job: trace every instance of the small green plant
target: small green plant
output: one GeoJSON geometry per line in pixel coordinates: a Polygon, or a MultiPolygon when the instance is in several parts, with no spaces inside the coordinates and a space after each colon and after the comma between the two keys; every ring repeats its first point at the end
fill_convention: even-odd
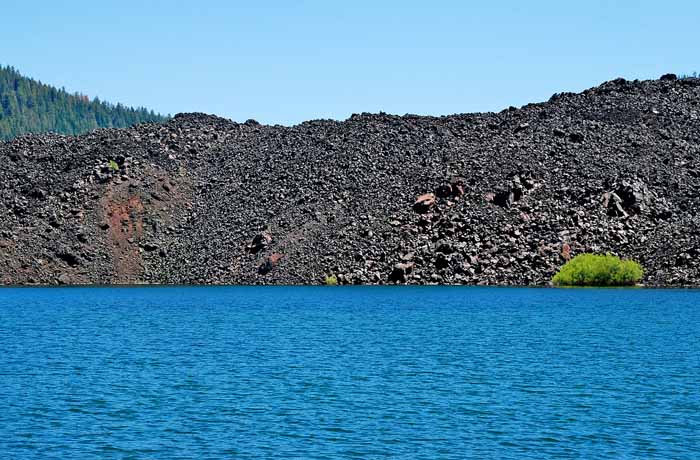
{"type": "Polygon", "coordinates": [[[112,170],[117,171],[120,169],[118,164],[113,160],[109,160],[109,169],[112,170]]]}
{"type": "Polygon", "coordinates": [[[325,284],[329,286],[334,286],[338,284],[338,281],[336,276],[334,275],[330,275],[332,276],[326,276],[325,279],[325,284]]]}
{"type": "Polygon", "coordinates": [[[552,279],[553,284],[560,286],[625,286],[634,285],[642,279],[644,272],[640,264],[632,260],[625,260],[613,255],[581,254],[568,261],[552,279]]]}

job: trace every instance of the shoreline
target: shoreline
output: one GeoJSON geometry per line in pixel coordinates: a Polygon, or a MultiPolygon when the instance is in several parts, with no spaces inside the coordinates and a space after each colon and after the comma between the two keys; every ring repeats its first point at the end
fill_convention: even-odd
{"type": "Polygon", "coordinates": [[[603,289],[608,290],[700,290],[700,285],[646,285],[624,286],[565,286],[531,285],[502,285],[448,284],[376,284],[354,285],[350,284],[329,286],[321,284],[78,284],[74,285],[28,284],[19,284],[17,285],[0,285],[0,290],[11,289],[30,289],[34,288],[43,289],[133,289],[145,288],[150,289],[185,288],[313,288],[318,289],[322,288],[329,289],[378,288],[406,289],[425,288],[443,288],[478,289],[485,288],[496,289],[579,290],[603,289]]]}

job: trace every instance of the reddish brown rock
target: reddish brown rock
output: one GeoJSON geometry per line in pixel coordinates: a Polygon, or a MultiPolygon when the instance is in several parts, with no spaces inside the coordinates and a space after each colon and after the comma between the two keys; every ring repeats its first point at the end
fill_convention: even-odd
{"type": "Polygon", "coordinates": [[[277,265],[284,255],[279,253],[274,253],[269,256],[265,258],[264,262],[259,266],[258,272],[263,275],[268,273],[274,269],[277,265]]]}

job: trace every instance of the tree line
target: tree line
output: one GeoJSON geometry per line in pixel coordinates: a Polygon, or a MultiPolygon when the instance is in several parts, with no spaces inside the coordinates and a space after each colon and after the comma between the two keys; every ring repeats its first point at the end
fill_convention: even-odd
{"type": "Polygon", "coordinates": [[[72,135],[84,133],[99,128],[122,128],[145,122],[162,122],[169,118],[143,108],[131,108],[120,104],[116,105],[77,93],[71,94],[64,89],[60,89],[23,76],[15,68],[0,66],[0,140],[12,139],[20,134],[50,132],[72,135]]]}

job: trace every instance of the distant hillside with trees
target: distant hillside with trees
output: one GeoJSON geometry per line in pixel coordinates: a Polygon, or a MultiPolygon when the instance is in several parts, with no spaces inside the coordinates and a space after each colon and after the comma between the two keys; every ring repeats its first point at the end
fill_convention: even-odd
{"type": "Polygon", "coordinates": [[[53,132],[72,135],[84,133],[99,128],[122,128],[145,122],[162,122],[168,118],[144,108],[133,108],[101,101],[97,98],[91,99],[84,95],[77,93],[72,94],[65,91],[24,76],[12,67],[0,67],[0,140],[6,140],[27,133],[53,132]]]}

